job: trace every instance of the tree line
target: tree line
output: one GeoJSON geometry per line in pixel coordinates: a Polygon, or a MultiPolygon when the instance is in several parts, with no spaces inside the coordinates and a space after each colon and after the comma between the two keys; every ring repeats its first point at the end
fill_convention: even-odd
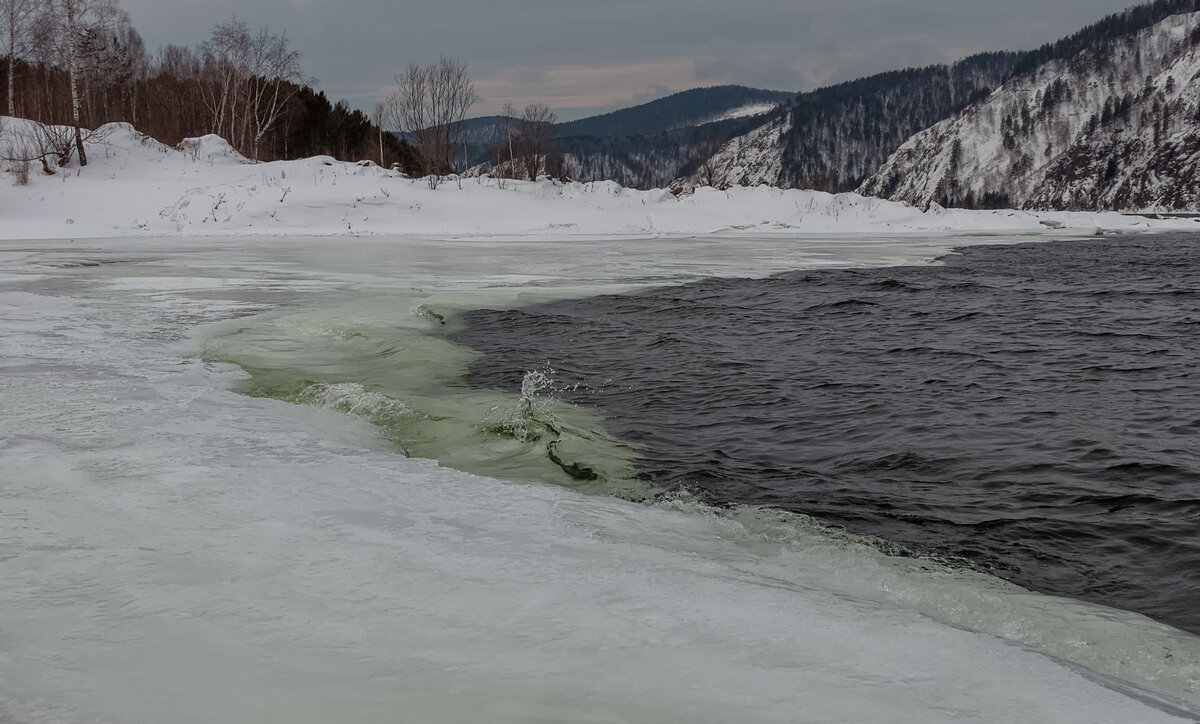
{"type": "Polygon", "coordinates": [[[328,155],[345,160],[368,159],[412,173],[419,172],[413,147],[342,101],[333,103],[313,87],[316,81],[303,73],[301,53],[292,47],[285,33],[277,34],[265,27],[254,30],[237,17],[215,25],[206,39],[195,46],[167,45],[151,53],[116,0],[0,0],[0,98],[4,114],[44,124],[39,159],[49,171],[51,160],[62,166],[73,156],[86,166],[86,140],[98,126],[124,120],[163,143],[175,145],[185,138],[213,133],[223,136],[242,154],[257,161],[328,155]],[[66,140],[53,126],[71,128],[66,140]]]}
{"type": "MultiPolygon", "coordinates": [[[[247,158],[266,161],[328,155],[343,160],[368,160],[437,181],[450,173],[465,173],[473,163],[465,148],[465,116],[478,98],[464,62],[445,57],[430,65],[411,64],[396,77],[395,92],[375,106],[370,116],[342,101],[331,102],[303,70],[301,52],[292,47],[286,34],[253,28],[237,17],[215,24],[206,39],[192,47],[171,44],[150,53],[117,0],[0,0],[1,107],[5,114],[35,121],[37,130],[22,141],[22,149],[0,149],[10,161],[40,161],[47,173],[74,158],[87,165],[85,141],[103,124],[123,120],[165,144],[176,145],[185,138],[217,133],[247,158]]],[[[543,173],[561,174],[561,157],[552,152],[555,116],[544,104],[532,104],[520,112],[510,106],[505,109],[503,129],[493,134],[487,168],[501,176],[534,178],[543,173]]]]}

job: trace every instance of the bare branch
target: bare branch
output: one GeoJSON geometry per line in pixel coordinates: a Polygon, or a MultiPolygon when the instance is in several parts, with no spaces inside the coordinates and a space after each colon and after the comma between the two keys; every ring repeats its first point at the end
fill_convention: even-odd
{"type": "Polygon", "coordinates": [[[466,71],[466,64],[444,56],[438,63],[427,66],[412,63],[396,78],[397,90],[387,99],[387,112],[394,124],[407,134],[415,145],[421,169],[433,189],[438,185],[441,175],[453,170],[452,153],[462,132],[463,122],[467,113],[478,97],[466,71]]]}

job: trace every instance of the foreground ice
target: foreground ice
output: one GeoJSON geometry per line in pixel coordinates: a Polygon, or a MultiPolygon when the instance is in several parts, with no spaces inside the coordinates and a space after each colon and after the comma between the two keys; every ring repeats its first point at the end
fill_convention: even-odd
{"type": "MultiPolygon", "coordinates": [[[[241,370],[197,358],[204,323],[386,288],[438,288],[461,295],[567,294],[585,287],[615,288],[711,273],[750,274],[838,261],[925,259],[956,242],[944,237],[893,246],[850,240],[725,239],[690,242],[433,242],[389,240],[302,241],[160,240],[0,244],[0,652],[0,722],[326,722],[330,721],[537,722],[1165,722],[1185,719],[1121,684],[992,636],[972,632],[854,591],[924,585],[861,546],[831,537],[802,550],[754,543],[730,519],[476,476],[401,457],[368,423],[330,411],[232,393],[241,370]]],[[[1017,628],[1034,625],[1007,603],[995,614],[1017,628]]]]}

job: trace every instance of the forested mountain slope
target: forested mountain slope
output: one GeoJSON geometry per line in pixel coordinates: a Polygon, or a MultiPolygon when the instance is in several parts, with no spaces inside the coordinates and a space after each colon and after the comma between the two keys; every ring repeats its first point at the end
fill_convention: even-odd
{"type": "Polygon", "coordinates": [[[565,168],[571,178],[584,181],[613,180],[625,186],[640,188],[663,188],[679,177],[691,173],[697,163],[713,154],[726,141],[744,134],[760,122],[756,117],[730,119],[658,133],[621,137],[579,136],[558,139],[558,146],[564,157],[565,168]]]}
{"type": "Polygon", "coordinates": [[[988,97],[991,91],[1014,77],[1033,72],[1045,64],[1070,59],[1085,51],[1149,28],[1173,15],[1200,10],[1200,0],[1157,0],[1106,17],[1065,38],[1031,51],[987,53],[969,57],[950,66],[943,65],[889,72],[800,94],[742,137],[732,139],[685,181],[688,186],[714,179],[725,184],[766,184],[837,191],[854,189],[877,172],[887,159],[910,137],[988,97]]]}
{"type": "Polygon", "coordinates": [[[744,134],[759,123],[772,108],[793,97],[794,93],[735,86],[717,86],[686,91],[634,107],[558,125],[559,145],[567,175],[576,180],[612,180],[626,186],[641,188],[664,187],[681,176],[691,173],[698,162],[712,155],[727,140],[744,134]]]}
{"type": "Polygon", "coordinates": [[[908,140],[861,188],[862,193],[918,204],[1075,209],[1197,210],[1200,199],[1200,11],[1172,16],[1133,34],[1093,42],[1071,58],[1052,60],[1012,80],[980,102],[908,140]]]}
{"type": "MultiPolygon", "coordinates": [[[[967,105],[976,93],[984,92],[1009,78],[1022,56],[1017,53],[987,53],[952,64],[892,71],[800,94],[745,137],[730,141],[708,164],[702,175],[719,179],[721,183],[751,185],[765,184],[833,191],[849,191],[874,172],[906,139],[967,105]]],[[[694,182],[706,182],[694,175],[694,182]]]]}

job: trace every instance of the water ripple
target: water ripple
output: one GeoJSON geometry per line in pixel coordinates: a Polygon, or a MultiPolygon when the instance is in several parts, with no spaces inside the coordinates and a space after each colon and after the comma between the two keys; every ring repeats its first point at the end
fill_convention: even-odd
{"type": "Polygon", "coordinates": [[[611,433],[642,446],[641,473],[660,487],[696,489],[713,502],[762,504],[807,513],[854,531],[880,536],[914,551],[957,559],[1038,590],[1088,599],[1137,611],[1200,633],[1200,373],[1200,236],[1176,235],[966,249],[942,266],[787,273],[765,280],[718,279],[637,294],[567,301],[516,311],[472,313],[459,339],[487,353],[473,366],[473,383],[518,390],[517,371],[553,364],[573,401],[603,409],[611,433]]]}

